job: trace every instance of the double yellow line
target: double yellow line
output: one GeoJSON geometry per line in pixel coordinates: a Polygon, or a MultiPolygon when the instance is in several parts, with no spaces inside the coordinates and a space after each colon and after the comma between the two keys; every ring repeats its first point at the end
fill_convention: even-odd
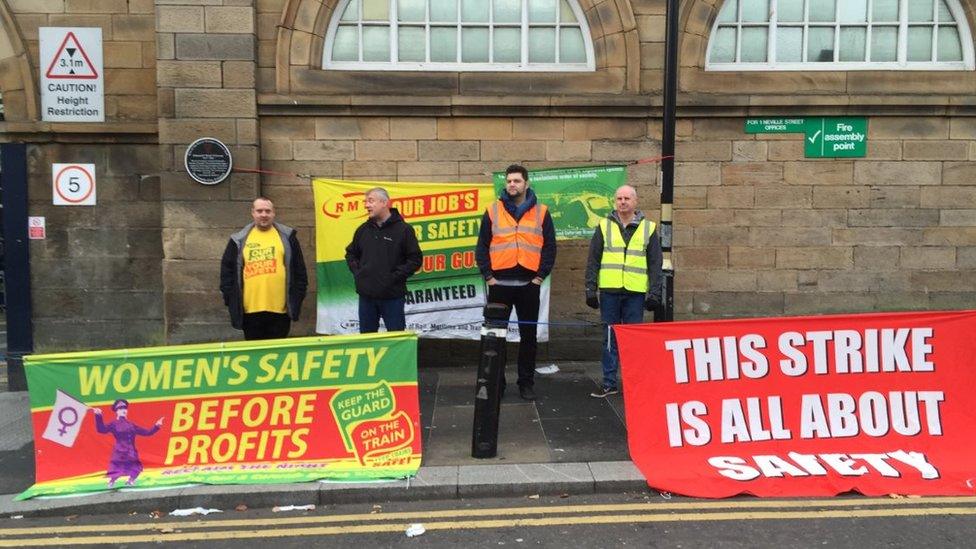
{"type": "Polygon", "coordinates": [[[770,500],[613,504],[519,507],[291,517],[243,519],[220,519],[205,521],[172,521],[149,523],[88,525],[0,529],[0,547],[26,547],[231,540],[380,533],[402,533],[411,522],[423,522],[427,531],[580,525],[600,525],[669,522],[698,522],[764,520],[807,520],[814,519],[976,515],[976,497],[945,497],[916,499],[859,498],[818,500],[770,500]],[[112,535],[90,535],[110,531],[112,535]],[[120,531],[133,533],[119,536],[120,531]]]}

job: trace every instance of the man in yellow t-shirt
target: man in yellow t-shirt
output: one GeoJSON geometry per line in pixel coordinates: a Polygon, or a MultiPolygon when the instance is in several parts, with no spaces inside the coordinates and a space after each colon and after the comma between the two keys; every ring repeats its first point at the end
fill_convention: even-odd
{"type": "Polygon", "coordinates": [[[221,262],[221,291],[230,313],[232,327],[243,330],[246,340],[285,338],[289,333],[291,321],[297,319],[307,288],[307,275],[301,249],[294,229],[276,222],[273,202],[264,197],[253,200],[251,212],[254,221],[230,237],[221,262]]]}

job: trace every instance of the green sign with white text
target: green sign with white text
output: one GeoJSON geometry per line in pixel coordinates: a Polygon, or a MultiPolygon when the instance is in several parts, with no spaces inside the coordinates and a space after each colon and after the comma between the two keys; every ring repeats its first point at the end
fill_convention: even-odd
{"type": "Polygon", "coordinates": [[[803,133],[805,137],[804,144],[805,158],[865,157],[867,150],[867,119],[863,117],[813,117],[811,118],[748,118],[745,123],[745,134],[772,133],[803,133]]]}

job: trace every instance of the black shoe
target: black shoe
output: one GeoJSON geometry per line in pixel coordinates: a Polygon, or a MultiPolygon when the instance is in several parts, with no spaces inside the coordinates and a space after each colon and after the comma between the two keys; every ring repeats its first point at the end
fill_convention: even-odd
{"type": "Polygon", "coordinates": [[[536,400],[536,395],[532,387],[528,386],[519,386],[519,391],[520,397],[524,400],[532,401],[536,400]]]}

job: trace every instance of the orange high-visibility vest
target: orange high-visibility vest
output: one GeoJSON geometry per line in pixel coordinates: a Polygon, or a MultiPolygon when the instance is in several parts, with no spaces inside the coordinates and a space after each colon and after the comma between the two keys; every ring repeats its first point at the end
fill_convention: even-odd
{"type": "Polygon", "coordinates": [[[547,210],[546,206],[538,203],[523,214],[517,222],[505,208],[501,200],[496,200],[488,210],[489,216],[492,222],[492,238],[489,249],[492,270],[508,269],[519,265],[531,271],[537,271],[540,265],[543,242],[543,223],[547,210]]]}

